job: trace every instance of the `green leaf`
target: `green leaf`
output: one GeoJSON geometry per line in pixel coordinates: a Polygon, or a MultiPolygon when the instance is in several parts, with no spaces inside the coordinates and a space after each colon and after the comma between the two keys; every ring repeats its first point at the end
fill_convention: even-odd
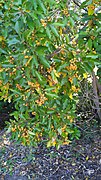
{"type": "Polygon", "coordinates": [[[37,57],[34,53],[33,58],[33,62],[35,65],[37,69],[39,65],[37,58],[37,57]]]}
{"type": "Polygon", "coordinates": [[[7,52],[0,48],[0,54],[3,54],[1,53],[6,54],[7,54],[7,52]]]}
{"type": "Polygon", "coordinates": [[[42,1],[43,0],[37,0],[37,1],[39,5],[42,9],[44,13],[45,15],[46,13],[46,9],[42,1]]]}
{"type": "Polygon", "coordinates": [[[74,85],[78,85],[78,80],[75,76],[75,78],[73,78],[73,81],[74,85]]]}
{"type": "Polygon", "coordinates": [[[55,89],[55,87],[49,87],[44,90],[46,91],[50,91],[55,89]]]}
{"type": "Polygon", "coordinates": [[[96,32],[98,33],[101,32],[101,27],[99,27],[96,32]]]}
{"type": "Polygon", "coordinates": [[[34,21],[35,20],[38,18],[36,13],[35,12],[31,12],[30,14],[33,19],[34,17],[34,21]]]}
{"type": "Polygon", "coordinates": [[[2,67],[5,68],[12,68],[16,66],[12,64],[11,64],[2,64],[2,67]]]}
{"type": "Polygon", "coordinates": [[[92,40],[90,38],[87,43],[88,48],[91,50],[92,48],[92,40]]]}
{"type": "Polygon", "coordinates": [[[88,58],[97,59],[98,57],[98,55],[95,55],[91,54],[90,56],[90,54],[85,57],[88,58]]]}
{"type": "Polygon", "coordinates": [[[21,5],[22,4],[22,0],[18,0],[14,2],[16,3],[14,4],[18,5],[21,5]]]}
{"type": "Polygon", "coordinates": [[[67,43],[71,42],[70,41],[70,39],[68,35],[66,33],[65,38],[67,43]]]}
{"type": "Polygon", "coordinates": [[[55,112],[55,110],[49,110],[48,109],[47,114],[54,114],[55,112]]]}
{"type": "Polygon", "coordinates": [[[53,25],[50,25],[51,31],[53,32],[55,36],[59,37],[58,31],[56,29],[53,25]]]}
{"type": "Polygon", "coordinates": [[[18,34],[20,37],[20,25],[18,20],[15,25],[15,30],[18,34]]]}
{"type": "Polygon", "coordinates": [[[46,68],[50,68],[50,64],[49,64],[48,60],[45,59],[45,57],[39,56],[41,62],[44,66],[46,68]]]}
{"type": "Polygon", "coordinates": [[[69,20],[72,27],[75,25],[75,22],[72,17],[69,17],[69,20]]]}
{"type": "Polygon", "coordinates": [[[49,27],[46,27],[46,33],[48,36],[50,40],[51,38],[51,33],[49,27]]]}
{"type": "Polygon", "coordinates": [[[18,111],[14,111],[14,112],[10,114],[10,116],[14,116],[14,117],[17,121],[19,117],[19,112],[18,111]]]}
{"type": "Polygon", "coordinates": [[[59,65],[58,72],[59,72],[67,66],[68,66],[68,63],[66,63],[64,64],[60,66],[59,65]]]}
{"type": "Polygon", "coordinates": [[[83,67],[82,67],[85,71],[86,72],[90,73],[90,75],[93,71],[94,66],[93,66],[87,62],[86,61],[83,65],[83,67]]]}
{"type": "Polygon", "coordinates": [[[66,99],[63,104],[63,110],[67,108],[66,107],[68,106],[68,99],[66,99]]]}
{"type": "Polygon", "coordinates": [[[63,129],[59,128],[57,130],[60,135],[62,134],[62,130],[63,129]]]}
{"type": "Polygon", "coordinates": [[[44,54],[47,49],[48,48],[43,46],[39,46],[36,48],[36,52],[38,56],[44,56],[44,54]]]}
{"type": "Polygon", "coordinates": [[[31,135],[35,136],[35,133],[29,130],[28,129],[28,133],[31,135]]]}
{"type": "Polygon", "coordinates": [[[54,73],[54,71],[50,71],[52,72],[50,73],[53,81],[57,78],[56,77],[54,73]]]}
{"type": "Polygon", "coordinates": [[[79,33],[79,37],[80,35],[85,37],[89,35],[88,32],[82,31],[79,33]]]}
{"type": "Polygon", "coordinates": [[[7,41],[9,45],[10,46],[16,44],[21,42],[17,39],[15,38],[14,38],[12,39],[7,41]]]}
{"type": "Polygon", "coordinates": [[[19,91],[12,89],[9,90],[11,91],[15,94],[21,95],[21,91],[20,93],[19,91]]]}
{"type": "Polygon", "coordinates": [[[73,13],[72,15],[75,21],[76,19],[76,21],[80,20],[80,18],[77,14],[73,13]]]}
{"type": "Polygon", "coordinates": [[[63,78],[62,78],[61,82],[61,86],[62,86],[67,83],[67,77],[63,78]]]}
{"type": "Polygon", "coordinates": [[[51,98],[59,98],[59,96],[53,93],[49,93],[45,92],[45,94],[51,98]]]}
{"type": "Polygon", "coordinates": [[[54,25],[52,26],[60,27],[64,27],[66,25],[61,23],[56,22],[52,24],[54,25]]]}
{"type": "Polygon", "coordinates": [[[37,10],[37,0],[31,0],[31,1],[33,5],[35,10],[37,10]]]}
{"type": "Polygon", "coordinates": [[[12,130],[10,129],[12,129],[10,125],[7,130],[6,132],[5,130],[6,135],[8,135],[12,130]]]}
{"type": "Polygon", "coordinates": [[[82,8],[92,3],[92,0],[87,0],[83,2],[80,7],[82,8]]]}
{"type": "Polygon", "coordinates": [[[61,59],[59,59],[53,58],[53,62],[54,61],[57,63],[61,62],[61,59]]]}
{"type": "Polygon", "coordinates": [[[37,71],[35,71],[35,74],[40,82],[42,82],[42,78],[41,74],[37,71]]]}
{"type": "Polygon", "coordinates": [[[30,17],[27,21],[28,26],[32,31],[34,28],[34,23],[32,19],[30,17]]]}

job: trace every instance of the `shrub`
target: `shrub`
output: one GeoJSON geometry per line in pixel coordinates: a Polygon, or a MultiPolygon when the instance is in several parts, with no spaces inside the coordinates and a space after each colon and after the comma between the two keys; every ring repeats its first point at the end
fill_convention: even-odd
{"type": "MultiPolygon", "coordinates": [[[[67,0],[61,1],[24,0],[11,0],[6,1],[2,0],[1,5],[1,33],[0,40],[1,46],[0,50],[1,54],[0,77],[0,82],[1,90],[0,94],[1,98],[10,102],[13,101],[15,104],[16,111],[13,113],[15,120],[11,121],[9,126],[9,130],[12,131],[12,137],[23,142],[24,144],[37,145],[38,142],[43,141],[47,142],[47,147],[52,146],[56,146],[58,147],[62,144],[68,144],[71,139],[80,137],[80,131],[72,125],[75,118],[75,110],[78,99],[77,95],[80,90],[79,85],[79,81],[89,73],[92,73],[93,67],[98,63],[100,55],[98,43],[100,43],[98,37],[100,33],[100,14],[91,13],[91,6],[89,2],[89,8],[87,1],[80,6],[83,8],[88,7],[88,14],[83,13],[81,20],[80,16],[80,11],[75,12],[74,9],[70,9],[66,6],[67,0]],[[82,28],[78,25],[82,22],[87,22],[87,26],[82,28]]],[[[97,2],[95,6],[100,6],[97,2]]]]}

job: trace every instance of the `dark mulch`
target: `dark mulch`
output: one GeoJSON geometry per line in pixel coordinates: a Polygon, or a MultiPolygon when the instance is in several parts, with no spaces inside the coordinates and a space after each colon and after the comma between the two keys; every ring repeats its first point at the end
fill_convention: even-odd
{"type": "Polygon", "coordinates": [[[79,122],[77,123],[81,131],[82,137],[78,140],[73,140],[72,144],[64,146],[57,150],[53,147],[52,146],[49,150],[42,144],[41,144],[36,148],[26,147],[21,144],[17,144],[14,142],[10,140],[10,134],[6,135],[6,131],[2,130],[5,124],[2,124],[6,121],[9,120],[9,112],[11,108],[11,107],[6,110],[7,105],[2,108],[4,110],[3,111],[0,116],[0,125],[1,129],[0,134],[0,180],[29,180],[27,179],[36,180],[100,180],[101,178],[101,138],[100,133],[98,127],[94,125],[96,123],[94,122],[92,117],[85,125],[86,120],[83,120],[83,122],[80,122],[82,126],[79,126],[79,122]]]}
{"type": "Polygon", "coordinates": [[[99,133],[95,132],[94,132],[90,138],[84,138],[84,137],[79,140],[74,141],[71,145],[61,147],[58,151],[53,147],[49,149],[45,148],[45,146],[41,144],[36,148],[25,147],[20,144],[20,145],[16,144],[10,140],[9,139],[9,134],[7,138],[4,130],[3,130],[0,135],[0,168],[0,180],[26,180],[30,179],[35,180],[100,180],[101,178],[101,148],[101,141],[99,133]]]}

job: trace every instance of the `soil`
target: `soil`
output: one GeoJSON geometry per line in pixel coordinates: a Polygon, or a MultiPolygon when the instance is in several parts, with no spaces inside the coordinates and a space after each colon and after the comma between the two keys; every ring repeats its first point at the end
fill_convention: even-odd
{"type": "MultiPolygon", "coordinates": [[[[82,137],[78,140],[73,140],[72,144],[63,146],[61,146],[59,150],[55,150],[57,149],[55,147],[47,148],[41,143],[39,144],[37,148],[25,146],[21,145],[23,144],[18,144],[14,141],[10,140],[10,138],[11,134],[6,134],[6,133],[5,129],[1,128],[0,133],[0,180],[29,180],[27,179],[34,180],[100,180],[101,178],[101,139],[100,132],[97,126],[94,126],[94,124],[88,121],[88,127],[86,123],[86,128],[82,127],[83,125],[80,128],[84,130],[83,133],[81,131],[82,137]]],[[[2,112],[0,116],[2,123],[7,114],[2,112]]]]}
{"type": "Polygon", "coordinates": [[[97,133],[93,138],[93,139],[88,140],[82,139],[74,141],[71,145],[62,146],[59,150],[57,150],[53,147],[49,149],[47,149],[44,145],[40,144],[37,148],[32,148],[23,146],[20,144],[15,144],[15,142],[9,140],[9,137],[6,137],[4,129],[2,132],[1,130],[1,134],[0,141],[1,139],[0,160],[0,180],[25,180],[29,179],[36,180],[74,180],[72,179],[79,180],[100,180],[101,178],[101,148],[101,144],[100,137],[97,133]]]}

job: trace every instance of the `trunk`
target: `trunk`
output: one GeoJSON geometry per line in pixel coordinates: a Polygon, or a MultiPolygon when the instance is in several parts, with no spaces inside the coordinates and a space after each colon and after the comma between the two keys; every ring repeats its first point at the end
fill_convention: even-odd
{"type": "Polygon", "coordinates": [[[94,97],[93,102],[94,100],[95,107],[98,117],[99,120],[98,121],[99,125],[101,122],[101,110],[100,103],[101,105],[100,101],[101,87],[101,85],[99,85],[98,80],[93,70],[92,77],[92,81],[93,91],[94,97]]]}

